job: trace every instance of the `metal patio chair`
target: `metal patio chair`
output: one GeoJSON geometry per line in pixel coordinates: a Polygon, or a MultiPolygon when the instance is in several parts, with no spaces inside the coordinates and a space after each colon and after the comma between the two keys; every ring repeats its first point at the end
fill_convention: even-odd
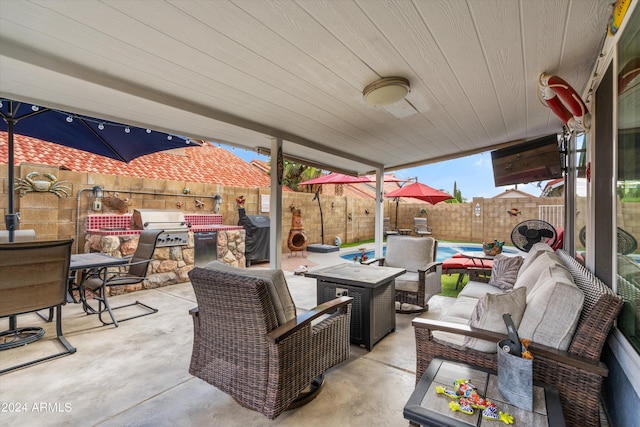
{"type": "Polygon", "coordinates": [[[432,229],[431,227],[427,225],[427,218],[420,217],[416,217],[415,219],[414,217],[414,231],[417,235],[422,236],[432,235],[432,229]]]}
{"type": "Polygon", "coordinates": [[[80,292],[84,294],[84,301],[86,302],[86,289],[92,290],[94,297],[98,302],[97,310],[85,303],[85,311],[89,314],[97,314],[103,325],[113,324],[116,328],[120,322],[156,313],[158,310],[139,301],[114,307],[110,306],[107,295],[109,287],[138,284],[145,280],[149,264],[152,260],[158,237],[164,230],[160,229],[151,229],[143,231],[140,235],[138,245],[129,263],[118,267],[104,268],[93,272],[81,282],[80,292]],[[139,306],[146,310],[142,313],[117,320],[112,311],[132,306],[139,306]],[[105,311],[109,313],[112,322],[103,320],[102,316],[105,311]]]}
{"type": "Polygon", "coordinates": [[[76,348],[69,344],[62,332],[61,306],[66,303],[69,266],[73,240],[57,240],[53,241],[40,241],[9,243],[0,243],[0,317],[10,317],[9,330],[0,333],[0,350],[6,350],[34,342],[46,334],[41,327],[17,328],[15,316],[43,309],[55,307],[56,311],[55,319],[57,339],[64,347],[64,351],[56,353],[4,369],[1,374],[76,352],[76,348]]]}

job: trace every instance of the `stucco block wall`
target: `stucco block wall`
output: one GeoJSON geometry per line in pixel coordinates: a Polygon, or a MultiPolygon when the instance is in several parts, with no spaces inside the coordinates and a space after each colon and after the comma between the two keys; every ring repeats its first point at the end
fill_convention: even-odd
{"type": "MultiPolygon", "coordinates": [[[[244,195],[246,213],[250,215],[260,214],[271,216],[269,212],[261,212],[261,196],[270,194],[269,187],[249,188],[190,182],[179,182],[88,173],[78,173],[36,164],[24,164],[15,167],[16,181],[31,172],[50,173],[56,176],[59,184],[69,187],[68,197],[59,198],[52,192],[30,192],[21,197],[16,193],[15,207],[21,214],[21,229],[35,229],[39,240],[72,238],[80,240],[82,246],[87,215],[114,213],[103,204],[101,211],[92,211],[92,203],[95,199],[91,191],[92,186],[100,185],[106,190],[105,196],[126,200],[128,213],[136,208],[179,209],[188,214],[220,213],[224,225],[237,225],[239,217],[235,198],[244,195]],[[224,199],[217,212],[213,198],[218,194],[224,199]],[[203,207],[196,207],[196,201],[203,202],[203,207]]],[[[426,209],[426,217],[436,239],[479,243],[496,239],[510,243],[510,233],[514,226],[525,219],[537,218],[540,205],[563,205],[563,198],[494,199],[474,198],[468,203],[454,204],[440,203],[436,205],[402,201],[397,205],[391,198],[383,201],[384,216],[389,217],[392,226],[413,229],[414,218],[425,215],[419,211],[426,209]],[[475,205],[480,205],[480,216],[475,215],[475,205]],[[514,217],[508,213],[512,210],[521,212],[514,217]]],[[[300,193],[285,191],[283,195],[282,226],[282,253],[288,253],[287,239],[291,225],[290,204],[301,210],[303,223],[309,244],[321,243],[322,224],[324,224],[324,244],[334,244],[336,235],[344,242],[355,242],[373,239],[375,227],[375,204],[374,200],[320,194],[323,217],[321,222],[318,201],[313,199],[313,193],[300,193]]],[[[619,203],[620,222],[631,234],[640,235],[640,224],[634,222],[640,209],[640,203],[619,203]]],[[[2,217],[7,213],[8,201],[7,165],[0,165],[0,180],[2,187],[0,198],[2,217]]],[[[576,208],[579,221],[585,214],[585,208],[580,203],[576,208]]]]}

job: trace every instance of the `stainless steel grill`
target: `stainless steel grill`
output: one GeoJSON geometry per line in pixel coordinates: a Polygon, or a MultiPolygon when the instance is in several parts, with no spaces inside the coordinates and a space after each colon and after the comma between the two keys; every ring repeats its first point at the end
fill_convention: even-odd
{"type": "Polygon", "coordinates": [[[131,218],[131,228],[140,230],[151,229],[162,229],[165,231],[158,236],[157,247],[164,247],[184,245],[188,244],[188,225],[182,211],[172,210],[135,209],[131,218]]]}

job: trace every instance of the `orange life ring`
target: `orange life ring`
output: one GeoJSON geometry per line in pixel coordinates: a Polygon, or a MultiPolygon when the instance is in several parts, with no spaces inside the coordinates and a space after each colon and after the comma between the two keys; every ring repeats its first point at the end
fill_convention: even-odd
{"type": "Polygon", "coordinates": [[[539,77],[539,97],[544,105],[550,108],[556,116],[558,116],[569,129],[574,134],[588,131],[590,127],[590,114],[585,103],[572,87],[565,81],[559,77],[543,73],[539,77]]]}

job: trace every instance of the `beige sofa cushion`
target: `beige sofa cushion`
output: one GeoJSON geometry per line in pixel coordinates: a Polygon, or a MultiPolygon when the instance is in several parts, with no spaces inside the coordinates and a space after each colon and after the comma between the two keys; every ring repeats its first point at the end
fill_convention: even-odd
{"type": "Polygon", "coordinates": [[[533,261],[525,269],[525,265],[521,266],[514,288],[515,289],[522,287],[526,287],[528,293],[541,283],[540,278],[548,269],[552,265],[561,265],[561,262],[558,256],[553,252],[542,251],[538,253],[533,261]]]}
{"type": "MultiPolygon", "coordinates": [[[[506,326],[502,317],[504,313],[509,313],[516,328],[520,325],[526,305],[526,288],[519,288],[521,289],[512,290],[499,294],[487,294],[479,300],[473,312],[469,321],[469,326],[495,332],[506,333],[506,326]]],[[[475,338],[465,337],[464,346],[473,349],[489,353],[495,353],[497,349],[496,342],[481,340],[475,338]]]]}
{"type": "Polygon", "coordinates": [[[459,293],[458,297],[463,296],[478,299],[482,298],[485,294],[489,293],[494,294],[503,293],[504,291],[494,286],[483,282],[469,281],[459,293]]]}
{"type": "Polygon", "coordinates": [[[535,243],[532,247],[528,253],[526,254],[524,258],[518,274],[518,278],[527,270],[532,262],[534,262],[539,255],[546,252],[553,252],[553,250],[550,246],[545,243],[535,243]]]}
{"type": "Polygon", "coordinates": [[[562,350],[567,350],[570,344],[577,325],[584,300],[584,296],[582,292],[573,282],[570,275],[566,276],[566,269],[561,265],[549,265],[540,278],[540,283],[527,293],[526,301],[527,305],[519,329],[520,337],[530,339],[535,342],[562,350]]]}
{"type": "Polygon", "coordinates": [[[446,314],[448,317],[452,317],[457,318],[463,320],[467,325],[478,302],[478,299],[469,297],[462,296],[458,296],[455,302],[451,305],[446,314]]]}
{"type": "Polygon", "coordinates": [[[256,277],[264,279],[267,285],[267,288],[272,298],[272,303],[274,307],[279,326],[296,317],[296,309],[294,303],[287,285],[286,279],[282,270],[256,269],[243,269],[231,266],[219,261],[211,261],[204,268],[224,271],[245,276],[256,277]]]}

